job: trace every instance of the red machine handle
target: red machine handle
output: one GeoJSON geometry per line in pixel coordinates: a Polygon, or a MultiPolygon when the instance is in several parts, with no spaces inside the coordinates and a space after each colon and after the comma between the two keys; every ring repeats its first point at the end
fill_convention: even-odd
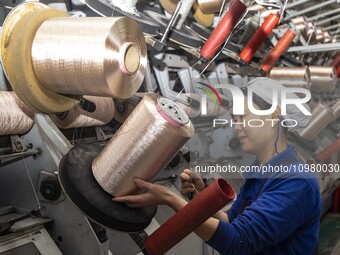
{"type": "Polygon", "coordinates": [[[261,63],[260,67],[263,71],[268,72],[270,71],[276,62],[279,58],[286,50],[294,39],[296,35],[296,33],[292,30],[288,29],[281,39],[278,42],[272,50],[268,55],[265,60],[261,63]]]}
{"type": "Polygon", "coordinates": [[[214,57],[216,52],[219,48],[221,44],[225,41],[246,9],[248,7],[238,0],[234,0],[223,18],[214,30],[210,36],[207,41],[203,46],[200,53],[205,59],[210,60],[214,57]]]}
{"type": "Polygon", "coordinates": [[[155,231],[148,238],[145,243],[144,254],[153,255],[163,255],[170,249],[183,239],[209,218],[234,199],[235,193],[230,185],[224,179],[218,179],[204,190],[155,231]]]}
{"type": "Polygon", "coordinates": [[[277,15],[273,14],[270,14],[265,20],[261,26],[256,32],[252,38],[248,43],[243,50],[240,55],[240,58],[247,63],[250,62],[253,56],[260,46],[269,35],[278,23],[280,19],[277,15]]]}

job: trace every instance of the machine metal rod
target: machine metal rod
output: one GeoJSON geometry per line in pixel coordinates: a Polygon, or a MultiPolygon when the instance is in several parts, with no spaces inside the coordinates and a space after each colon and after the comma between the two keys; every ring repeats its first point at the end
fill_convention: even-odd
{"type": "Polygon", "coordinates": [[[316,45],[302,46],[290,47],[288,50],[288,52],[294,52],[307,53],[318,52],[335,51],[339,51],[340,49],[340,43],[330,43],[326,44],[320,44],[316,45]]]}
{"type": "Polygon", "coordinates": [[[311,1],[309,0],[299,0],[295,1],[291,3],[287,4],[286,9],[289,9],[294,7],[305,3],[311,1]]]}
{"type": "Polygon", "coordinates": [[[329,18],[321,20],[317,22],[318,25],[322,25],[334,20],[340,19],[340,13],[339,15],[333,16],[329,18]]]}
{"type": "Polygon", "coordinates": [[[163,43],[167,37],[167,36],[175,21],[178,15],[178,13],[182,5],[182,3],[183,2],[179,1],[174,12],[173,13],[169,22],[168,26],[167,26],[165,31],[161,39],[161,43],[163,43]]]}
{"type": "Polygon", "coordinates": [[[329,11],[321,13],[317,15],[311,17],[307,17],[307,21],[319,20],[317,19],[321,18],[332,15],[333,14],[340,12],[340,8],[336,8],[336,9],[329,11]]]}
{"type": "Polygon", "coordinates": [[[300,11],[296,12],[295,13],[290,15],[285,18],[285,20],[288,20],[294,17],[303,15],[304,14],[321,8],[330,4],[335,3],[338,1],[336,0],[328,0],[328,1],[315,5],[312,6],[308,8],[306,8],[300,11]]]}
{"type": "Polygon", "coordinates": [[[339,27],[340,25],[339,24],[335,24],[330,26],[329,26],[322,29],[323,31],[327,31],[335,29],[339,27]]]}

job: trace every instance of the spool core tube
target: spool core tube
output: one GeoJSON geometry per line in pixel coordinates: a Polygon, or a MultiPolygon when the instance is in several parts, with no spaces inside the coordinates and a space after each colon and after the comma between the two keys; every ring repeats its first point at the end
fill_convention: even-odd
{"type": "Polygon", "coordinates": [[[136,72],[137,71],[140,64],[140,56],[138,48],[135,43],[124,43],[122,47],[122,56],[119,63],[121,71],[126,74],[132,74],[136,72]]]}
{"type": "Polygon", "coordinates": [[[164,254],[198,227],[218,211],[234,199],[235,193],[230,185],[224,179],[218,179],[200,193],[173,216],[148,237],[145,243],[145,254],[152,255],[160,255],[164,254]]]}

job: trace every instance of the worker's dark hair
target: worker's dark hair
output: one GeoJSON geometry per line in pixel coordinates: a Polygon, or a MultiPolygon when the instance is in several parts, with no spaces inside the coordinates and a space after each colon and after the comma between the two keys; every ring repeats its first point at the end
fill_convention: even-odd
{"type": "MultiPolygon", "coordinates": [[[[272,105],[267,102],[261,98],[261,97],[254,93],[252,95],[253,103],[255,103],[260,109],[261,110],[265,110],[270,109],[272,105]]],[[[246,97],[248,94],[247,86],[240,89],[246,97]]],[[[286,137],[287,137],[288,129],[287,127],[281,127],[283,128],[283,132],[286,137]]],[[[283,118],[281,116],[280,118],[281,122],[283,118]]]]}

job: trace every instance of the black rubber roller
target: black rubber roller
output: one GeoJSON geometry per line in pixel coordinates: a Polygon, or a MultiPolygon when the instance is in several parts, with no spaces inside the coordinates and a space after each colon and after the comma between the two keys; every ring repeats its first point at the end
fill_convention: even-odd
{"type": "Polygon", "coordinates": [[[60,183],[64,191],[74,204],[88,218],[105,227],[126,232],[135,232],[144,230],[149,225],[157,210],[157,206],[144,208],[131,208],[122,203],[112,201],[113,196],[102,189],[93,176],[91,167],[93,161],[104,147],[97,144],[81,144],[72,148],[62,160],[59,167],[59,177],[60,183]]]}

